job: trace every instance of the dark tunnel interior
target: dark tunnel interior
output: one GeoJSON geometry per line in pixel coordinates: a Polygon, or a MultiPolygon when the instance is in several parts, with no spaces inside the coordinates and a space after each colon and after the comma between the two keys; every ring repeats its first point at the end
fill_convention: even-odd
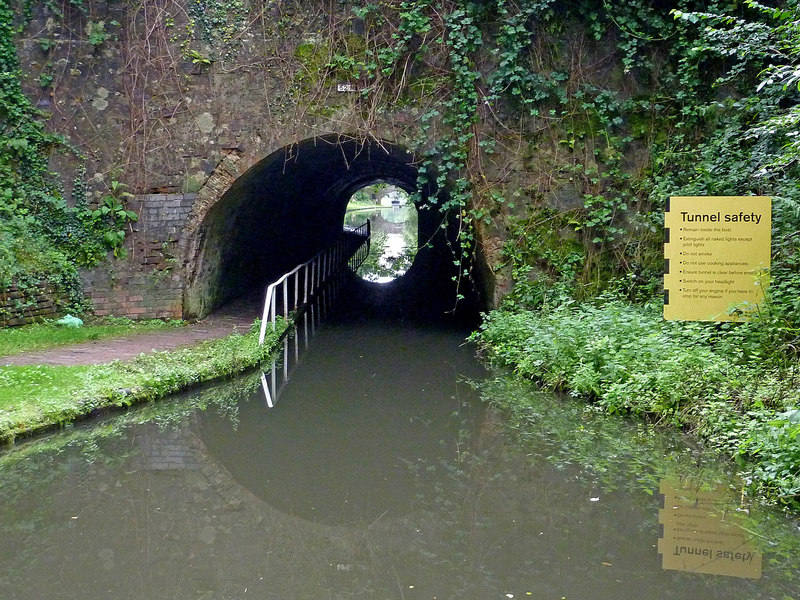
{"type": "MultiPolygon", "coordinates": [[[[390,183],[422,198],[434,195],[431,189],[418,189],[417,172],[412,155],[402,147],[374,140],[326,136],[306,140],[275,152],[255,165],[239,178],[208,213],[200,229],[200,251],[189,271],[184,306],[186,316],[202,316],[234,299],[248,295],[256,296],[269,283],[322,250],[340,235],[347,203],[356,190],[377,181],[390,183]]],[[[353,285],[360,286],[356,295],[367,304],[366,309],[426,314],[430,316],[453,312],[458,294],[462,296],[456,312],[467,318],[476,315],[482,304],[472,286],[462,284],[457,287],[453,280],[459,269],[454,265],[453,243],[448,244],[448,227],[442,227],[443,217],[437,209],[419,205],[419,243],[429,242],[418,253],[413,265],[405,275],[386,285],[353,280],[353,285]]]]}

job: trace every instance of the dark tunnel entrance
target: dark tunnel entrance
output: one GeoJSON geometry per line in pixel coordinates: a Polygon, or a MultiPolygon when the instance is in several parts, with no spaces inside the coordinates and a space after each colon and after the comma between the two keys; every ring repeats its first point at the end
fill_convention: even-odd
{"type": "MultiPolygon", "coordinates": [[[[417,172],[412,155],[402,147],[383,142],[330,135],[309,139],[275,152],[252,167],[234,183],[206,215],[199,230],[199,251],[188,266],[184,307],[185,316],[202,316],[234,299],[251,294],[257,297],[267,284],[311,257],[336,239],[341,234],[347,203],[354,192],[372,183],[387,182],[418,198],[426,198],[434,192],[430,189],[418,189],[417,172]]],[[[474,318],[481,304],[472,286],[456,285],[453,280],[457,273],[451,244],[447,243],[448,227],[442,227],[442,214],[419,203],[418,238],[422,245],[407,273],[388,284],[375,284],[354,278],[353,285],[358,286],[357,296],[366,303],[366,309],[433,316],[453,312],[458,294],[462,295],[455,312],[460,318],[474,318]]]]}

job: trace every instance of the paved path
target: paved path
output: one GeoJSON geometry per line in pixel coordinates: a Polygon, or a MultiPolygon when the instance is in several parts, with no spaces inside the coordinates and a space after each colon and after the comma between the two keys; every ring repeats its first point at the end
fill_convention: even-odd
{"type": "Polygon", "coordinates": [[[234,302],[234,303],[194,324],[151,332],[135,334],[127,337],[105,339],[58,347],[43,351],[28,352],[9,356],[0,356],[0,366],[19,365],[77,365],[100,364],[118,360],[129,360],[143,353],[148,353],[154,350],[169,350],[192,345],[205,340],[225,337],[234,331],[248,332],[258,314],[261,307],[251,301],[234,302]]]}

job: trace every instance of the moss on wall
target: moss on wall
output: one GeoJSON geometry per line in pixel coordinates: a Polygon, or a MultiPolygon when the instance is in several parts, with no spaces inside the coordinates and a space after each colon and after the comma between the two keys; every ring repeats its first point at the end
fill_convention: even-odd
{"type": "MultiPolygon", "coordinates": [[[[654,171],[650,149],[677,139],[674,118],[682,109],[677,86],[682,79],[680,45],[691,38],[663,7],[627,0],[610,12],[606,2],[590,0],[579,5],[558,0],[472,3],[452,0],[434,5],[430,0],[334,3],[295,0],[249,4],[227,0],[202,12],[180,0],[75,3],[64,0],[33,4],[17,36],[27,91],[34,104],[50,112],[49,129],[67,137],[86,159],[90,199],[99,197],[112,173],[137,194],[203,192],[231,151],[250,157],[251,165],[278,149],[328,133],[403,143],[416,154],[422,177],[447,194],[428,200],[453,226],[470,257],[455,256],[493,303],[510,290],[518,266],[563,280],[567,271],[574,272],[573,288],[591,294],[625,273],[644,285],[656,271],[660,201],[648,192],[654,171]]],[[[69,181],[78,162],[72,157],[54,157],[54,165],[69,181]]],[[[181,254],[177,262],[186,266],[192,257],[181,254]]],[[[194,241],[179,239],[180,248],[190,248],[194,241]]],[[[146,217],[137,228],[143,233],[150,226],[146,217]]],[[[197,235],[198,228],[174,235],[197,235]]],[[[685,141],[691,129],[679,133],[685,141]]]]}

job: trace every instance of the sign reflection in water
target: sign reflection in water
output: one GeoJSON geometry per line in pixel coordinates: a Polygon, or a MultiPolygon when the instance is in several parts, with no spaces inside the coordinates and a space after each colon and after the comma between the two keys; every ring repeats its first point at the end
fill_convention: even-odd
{"type": "Polygon", "coordinates": [[[673,570],[756,579],[761,577],[762,555],[753,544],[747,531],[737,523],[736,513],[724,506],[724,494],[715,490],[688,489],[666,480],[661,482],[660,489],[664,499],[664,507],[659,510],[659,522],[663,528],[663,535],[658,542],[658,550],[662,557],[662,569],[673,570]]]}

